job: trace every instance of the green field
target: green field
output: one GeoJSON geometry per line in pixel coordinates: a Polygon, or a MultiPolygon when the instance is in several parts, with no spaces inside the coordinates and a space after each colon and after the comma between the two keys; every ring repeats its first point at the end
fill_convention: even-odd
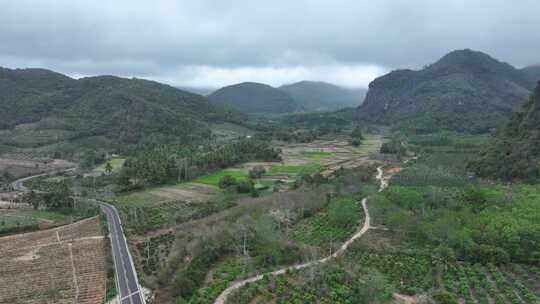
{"type": "Polygon", "coordinates": [[[56,212],[52,212],[43,210],[8,210],[10,211],[0,212],[0,231],[4,229],[21,226],[27,226],[37,224],[41,222],[48,222],[52,223],[59,222],[66,220],[67,216],[56,212]]]}
{"type": "Polygon", "coordinates": [[[284,165],[274,166],[269,169],[265,174],[265,176],[280,176],[284,175],[289,176],[295,175],[312,174],[316,173],[321,170],[321,166],[318,164],[308,164],[306,165],[284,165]]]}
{"type": "Polygon", "coordinates": [[[225,176],[229,175],[233,177],[238,181],[247,179],[247,174],[243,171],[239,169],[221,169],[223,170],[216,171],[212,173],[198,177],[193,182],[197,183],[208,184],[206,185],[218,186],[219,182],[220,179],[225,176]]]}
{"type": "Polygon", "coordinates": [[[305,159],[316,161],[319,161],[324,158],[327,158],[335,156],[335,153],[331,152],[317,151],[303,151],[302,153],[305,159]]]}

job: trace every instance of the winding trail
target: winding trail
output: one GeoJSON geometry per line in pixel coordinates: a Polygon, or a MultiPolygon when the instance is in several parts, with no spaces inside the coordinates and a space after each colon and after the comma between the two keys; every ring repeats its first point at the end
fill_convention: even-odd
{"type": "MultiPolygon", "coordinates": [[[[291,270],[297,270],[325,263],[343,254],[353,242],[367,232],[371,228],[371,220],[367,204],[367,197],[362,199],[361,203],[365,214],[365,218],[363,226],[345,242],[331,255],[321,259],[308,262],[287,267],[268,273],[259,275],[240,281],[235,282],[221,293],[215,301],[214,304],[225,304],[227,301],[229,296],[235,291],[250,283],[256,282],[263,279],[264,275],[271,276],[276,276],[281,275],[291,270]]],[[[383,176],[383,171],[381,165],[377,169],[376,179],[380,181],[380,184],[378,192],[382,192],[388,185],[388,179],[383,176]]]]}

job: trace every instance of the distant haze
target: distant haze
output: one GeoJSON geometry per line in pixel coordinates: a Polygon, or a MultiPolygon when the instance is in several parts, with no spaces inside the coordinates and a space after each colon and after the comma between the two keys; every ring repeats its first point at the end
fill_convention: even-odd
{"type": "Polygon", "coordinates": [[[357,0],[313,1],[308,0],[290,1],[259,1],[237,0],[233,2],[204,0],[194,1],[139,1],[135,0],[95,1],[48,0],[39,1],[2,1],[0,36],[0,66],[13,68],[44,67],[76,77],[107,74],[151,79],[177,86],[196,88],[216,88],[247,81],[266,83],[274,87],[303,80],[323,81],[350,88],[366,88],[373,79],[395,68],[420,68],[452,50],[468,48],[479,50],[519,67],[540,62],[540,17],[540,2],[536,0],[509,1],[499,0],[446,1],[410,0],[361,1],[357,0]]]}

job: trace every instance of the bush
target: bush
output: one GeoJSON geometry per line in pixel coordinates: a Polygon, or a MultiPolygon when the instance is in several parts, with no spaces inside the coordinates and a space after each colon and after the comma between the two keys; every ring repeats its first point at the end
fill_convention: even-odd
{"type": "Polygon", "coordinates": [[[219,188],[223,189],[228,188],[237,184],[236,178],[233,178],[235,177],[228,175],[224,175],[226,176],[221,177],[219,181],[219,188]]]}
{"type": "Polygon", "coordinates": [[[242,180],[244,181],[241,181],[236,185],[236,189],[238,193],[251,193],[254,189],[254,184],[252,180],[242,180]]]}
{"type": "Polygon", "coordinates": [[[458,304],[458,301],[455,295],[451,293],[444,290],[436,290],[432,295],[433,299],[437,302],[435,303],[444,304],[458,304]]]}
{"type": "Polygon", "coordinates": [[[253,179],[260,178],[266,171],[264,167],[259,165],[254,167],[248,172],[249,177],[253,179]]]}

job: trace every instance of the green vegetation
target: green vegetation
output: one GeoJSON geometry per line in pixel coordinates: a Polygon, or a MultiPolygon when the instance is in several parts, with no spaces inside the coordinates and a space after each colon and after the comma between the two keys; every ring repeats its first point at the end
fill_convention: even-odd
{"type": "MultiPolygon", "coordinates": [[[[182,181],[187,181],[210,172],[218,170],[216,173],[200,179],[199,182],[216,185],[223,174],[219,169],[230,167],[237,164],[249,161],[271,161],[279,159],[279,153],[268,142],[252,138],[245,138],[232,143],[220,146],[195,147],[177,146],[163,146],[150,150],[140,152],[133,157],[127,159],[120,173],[120,182],[128,187],[138,188],[147,185],[154,185],[182,181]]],[[[231,172],[234,176],[238,174],[231,172]]]]}
{"type": "Polygon", "coordinates": [[[235,179],[236,181],[234,184],[239,181],[245,180],[247,179],[247,175],[243,170],[239,169],[222,169],[203,176],[201,176],[193,180],[193,182],[211,185],[213,186],[217,186],[220,184],[220,180],[225,176],[229,176],[235,179]]]}
{"type": "Polygon", "coordinates": [[[537,186],[515,185],[486,185],[471,183],[466,170],[466,163],[471,154],[461,152],[451,141],[438,152],[431,152],[421,157],[412,165],[396,175],[387,191],[382,195],[377,195],[377,208],[382,210],[385,224],[398,231],[406,231],[406,236],[420,244],[428,244],[436,246],[447,246],[453,249],[460,258],[472,261],[491,261],[495,263],[513,262],[533,263],[540,249],[537,245],[536,236],[540,228],[536,223],[540,218],[537,206],[540,190],[537,186]]]}
{"type": "Polygon", "coordinates": [[[352,235],[359,225],[359,220],[363,215],[362,208],[358,202],[352,198],[343,198],[332,200],[328,206],[314,216],[305,220],[295,227],[294,238],[302,242],[314,245],[322,245],[332,247],[342,242],[352,235]]]}
{"type": "MultiPolygon", "coordinates": [[[[184,226],[177,234],[174,256],[169,256],[167,264],[158,268],[156,276],[159,286],[174,286],[173,298],[176,303],[212,303],[217,295],[227,287],[229,283],[240,278],[252,275],[256,272],[267,272],[281,266],[301,262],[315,250],[321,254],[328,252],[325,242],[333,242],[337,245],[354,231],[362,214],[362,209],[352,197],[357,194],[357,186],[370,180],[373,175],[373,167],[358,171],[344,170],[340,176],[331,182],[316,184],[300,184],[298,191],[280,192],[254,199],[249,203],[230,209],[208,222],[204,218],[184,226]],[[322,242],[309,246],[294,237],[299,229],[322,242]],[[328,239],[325,230],[331,231],[335,235],[328,239]]],[[[353,294],[357,289],[353,288],[349,293],[353,294]]],[[[164,297],[165,302],[172,301],[164,297]]],[[[154,261],[155,266],[161,264],[154,261]]]]}
{"type": "Polygon", "coordinates": [[[266,277],[259,282],[250,284],[232,296],[228,303],[248,304],[257,301],[257,303],[322,303],[326,304],[335,303],[384,303],[391,300],[394,287],[378,272],[370,268],[361,268],[352,263],[332,263],[328,265],[316,266],[312,269],[300,271],[293,271],[282,276],[274,277],[266,277]]]}
{"type": "Polygon", "coordinates": [[[520,112],[516,113],[507,125],[502,129],[482,152],[480,156],[472,162],[470,167],[482,176],[496,178],[508,181],[518,179],[533,182],[540,180],[540,139],[539,141],[540,123],[540,82],[534,93],[523,106],[520,112]]]}
{"type": "Polygon", "coordinates": [[[78,158],[84,148],[101,152],[115,150],[119,152],[134,152],[143,145],[165,143],[190,143],[209,140],[211,133],[206,123],[219,121],[242,122],[241,115],[234,111],[210,103],[204,97],[179,90],[156,82],[138,79],[127,79],[110,76],[89,77],[76,80],[54,72],[40,69],[13,70],[0,68],[0,112],[4,113],[5,118],[0,123],[0,129],[7,129],[0,139],[0,144],[22,148],[39,148],[44,153],[55,154],[60,157],[78,158]],[[23,128],[12,129],[17,125],[26,124],[23,128]]]}
{"type": "Polygon", "coordinates": [[[310,142],[322,136],[332,134],[338,134],[343,131],[352,126],[355,119],[354,113],[349,110],[340,110],[340,111],[324,113],[292,113],[269,118],[268,117],[252,118],[250,123],[251,127],[261,132],[261,136],[265,138],[277,139],[289,142],[310,142]]]}

